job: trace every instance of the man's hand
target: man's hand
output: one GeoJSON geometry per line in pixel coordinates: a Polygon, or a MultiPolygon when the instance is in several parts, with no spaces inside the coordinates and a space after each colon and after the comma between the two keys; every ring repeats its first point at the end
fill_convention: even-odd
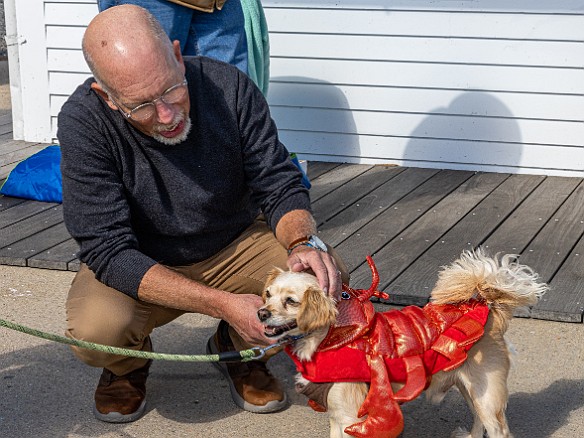
{"type": "Polygon", "coordinates": [[[154,265],[145,275],[140,286],[138,295],[141,300],[168,307],[184,310],[188,312],[201,313],[219,319],[223,319],[229,324],[241,335],[244,340],[254,346],[265,346],[275,343],[264,335],[264,327],[260,322],[256,312],[263,304],[262,297],[250,294],[235,294],[212,288],[191,280],[180,274],[160,265],[154,265]]]}
{"type": "Polygon", "coordinates": [[[248,294],[233,294],[230,298],[231,311],[222,318],[247,342],[253,346],[258,346],[263,347],[274,343],[274,341],[266,337],[264,333],[264,326],[259,320],[257,316],[257,311],[263,304],[262,298],[256,295],[248,294]]]}
{"type": "Polygon", "coordinates": [[[339,270],[333,257],[328,253],[323,252],[305,245],[302,245],[295,248],[290,254],[288,258],[288,266],[292,271],[297,272],[311,270],[316,276],[323,291],[336,300],[340,300],[342,286],[341,271],[339,270]]]}
{"type": "MultiPolygon", "coordinates": [[[[308,271],[312,271],[316,276],[323,291],[333,298],[338,301],[341,297],[342,285],[341,271],[330,252],[331,248],[329,246],[329,252],[325,252],[305,245],[300,245],[293,248],[288,257],[288,266],[293,272],[308,271]]],[[[284,215],[277,224],[276,230],[276,236],[285,248],[289,248],[290,244],[305,236],[315,235],[317,232],[316,223],[311,213],[306,210],[292,210],[284,215]]],[[[342,263],[338,256],[339,263],[342,263]]]]}

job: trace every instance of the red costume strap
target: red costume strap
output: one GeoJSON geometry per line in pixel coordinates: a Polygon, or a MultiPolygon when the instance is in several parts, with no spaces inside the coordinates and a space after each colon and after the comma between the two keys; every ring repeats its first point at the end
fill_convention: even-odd
{"type": "Polygon", "coordinates": [[[403,403],[414,399],[420,395],[428,385],[430,381],[423,361],[421,356],[416,355],[405,358],[403,360],[405,366],[406,376],[405,386],[395,393],[394,399],[399,403],[403,403]]]}

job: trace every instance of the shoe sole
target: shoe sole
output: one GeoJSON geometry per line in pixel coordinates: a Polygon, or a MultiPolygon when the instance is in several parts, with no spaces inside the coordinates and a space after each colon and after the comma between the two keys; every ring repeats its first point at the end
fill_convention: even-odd
{"type": "Polygon", "coordinates": [[[146,404],[146,400],[144,400],[138,409],[134,413],[128,414],[122,414],[118,412],[111,412],[107,414],[104,414],[98,411],[95,405],[93,407],[93,413],[96,419],[104,422],[113,423],[126,423],[136,421],[144,415],[145,411],[146,404]]]}
{"type": "MultiPolygon", "coordinates": [[[[229,384],[229,386],[232,398],[235,404],[242,409],[254,413],[270,413],[279,411],[287,406],[287,396],[285,392],[283,400],[279,401],[275,400],[271,401],[264,405],[254,405],[244,400],[237,391],[229,374],[226,363],[214,362],[210,363],[223,374],[229,384]]],[[[212,337],[207,342],[206,350],[207,354],[219,354],[212,337]]]]}

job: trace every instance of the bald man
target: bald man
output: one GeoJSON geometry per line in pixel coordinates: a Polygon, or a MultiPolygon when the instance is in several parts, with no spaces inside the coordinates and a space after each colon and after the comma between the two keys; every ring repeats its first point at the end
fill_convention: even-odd
{"type": "MultiPolygon", "coordinates": [[[[83,52],[94,76],[79,86],[62,108],[58,122],[58,136],[62,151],[63,197],[65,224],[80,246],[81,267],[72,284],[66,304],[68,337],[143,351],[152,351],[151,332],[187,312],[204,314],[221,320],[215,334],[208,340],[207,349],[211,353],[271,344],[255,314],[262,303],[260,296],[267,274],[274,266],[315,272],[322,287],[337,299],[346,270],[332,249],[318,239],[307,191],[301,183],[301,173],[290,160],[288,151],[278,140],[276,128],[260,90],[234,66],[200,56],[183,61],[178,40],[171,43],[155,19],[145,9],[125,4],[99,13],[89,25],[83,38],[83,52]]],[[[144,414],[149,361],[74,348],[75,355],[84,362],[103,369],[95,394],[94,416],[109,423],[135,421],[144,414]]],[[[228,380],[234,402],[247,411],[263,413],[279,410],[286,406],[286,395],[263,361],[218,365],[228,380]]]]}

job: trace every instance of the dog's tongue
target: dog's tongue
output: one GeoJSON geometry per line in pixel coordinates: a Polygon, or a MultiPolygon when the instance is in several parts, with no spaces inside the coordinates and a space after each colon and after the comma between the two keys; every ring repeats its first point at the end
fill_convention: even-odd
{"type": "Polygon", "coordinates": [[[296,321],[288,324],[279,326],[266,326],[265,330],[264,334],[268,337],[272,337],[277,336],[297,327],[296,321]]]}

